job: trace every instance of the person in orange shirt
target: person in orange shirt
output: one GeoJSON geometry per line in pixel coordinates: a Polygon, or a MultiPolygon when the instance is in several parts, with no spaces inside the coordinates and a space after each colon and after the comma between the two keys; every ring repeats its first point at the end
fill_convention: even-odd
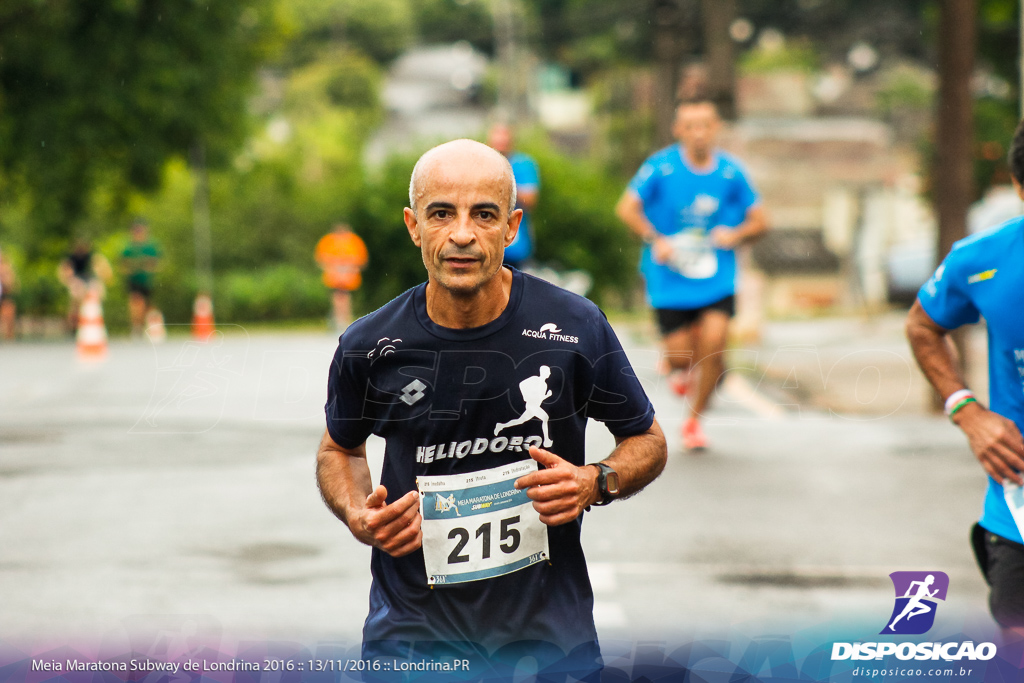
{"type": "Polygon", "coordinates": [[[336,224],[333,231],[320,239],[315,250],[315,259],[323,270],[322,278],[325,285],[333,291],[332,301],[335,326],[339,332],[343,331],[352,320],[351,303],[351,293],[361,286],[361,271],[368,263],[368,253],[364,241],[345,224],[336,224]]]}

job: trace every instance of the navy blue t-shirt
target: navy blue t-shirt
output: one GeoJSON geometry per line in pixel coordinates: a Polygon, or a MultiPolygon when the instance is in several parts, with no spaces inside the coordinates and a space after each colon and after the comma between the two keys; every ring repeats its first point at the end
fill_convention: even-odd
{"type": "MultiPolygon", "coordinates": [[[[585,430],[588,417],[604,422],[614,436],[625,437],[642,433],[653,424],[654,411],[604,314],[590,301],[514,269],[508,307],[492,322],[473,329],[451,329],[434,324],[427,315],[424,283],[351,325],[341,338],[331,369],[326,410],[328,432],[341,447],[357,447],[373,433],[387,440],[381,482],[387,488],[389,504],[415,488],[417,476],[476,472],[529,459],[528,446],[544,444],[544,423],[537,417],[496,430],[526,415],[524,380],[545,383],[550,394],[542,401],[551,452],[578,466],[585,463],[585,430]]],[[[492,649],[514,641],[537,640],[557,645],[566,653],[580,643],[596,643],[592,592],[580,540],[582,517],[574,522],[547,529],[551,559],[502,576],[452,585],[428,586],[422,549],[397,559],[377,549],[372,550],[370,609],[364,628],[364,645],[374,641],[470,641],[492,649]]]]}

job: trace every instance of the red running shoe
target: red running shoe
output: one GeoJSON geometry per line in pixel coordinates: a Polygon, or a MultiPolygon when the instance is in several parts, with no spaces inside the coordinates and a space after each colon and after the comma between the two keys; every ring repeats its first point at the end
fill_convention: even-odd
{"type": "Polygon", "coordinates": [[[691,451],[704,450],[708,447],[708,440],[701,427],[699,421],[694,417],[690,417],[684,424],[682,431],[683,442],[686,449],[691,451]]]}
{"type": "Polygon", "coordinates": [[[668,377],[668,382],[670,390],[679,397],[683,397],[687,394],[690,384],[690,372],[685,370],[675,370],[670,373],[668,377]]]}

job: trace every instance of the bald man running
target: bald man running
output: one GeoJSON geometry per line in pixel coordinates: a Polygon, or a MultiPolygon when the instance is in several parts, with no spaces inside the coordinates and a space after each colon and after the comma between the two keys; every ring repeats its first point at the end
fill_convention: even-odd
{"type": "Polygon", "coordinates": [[[372,546],[370,608],[363,632],[363,658],[372,664],[368,676],[388,678],[384,663],[421,658],[448,665],[497,666],[494,659],[534,657],[541,668],[558,667],[586,680],[600,675],[599,650],[593,616],[593,596],[580,539],[583,511],[638,492],[660,473],[666,460],[665,441],[650,404],[605,317],[591,302],[503,265],[503,250],[514,238],[520,223],[512,171],[506,158],[483,144],[459,139],[426,152],[414,168],[404,221],[426,267],[427,281],[351,325],[341,338],[328,379],[327,428],[319,448],[317,474],[323,500],[359,541],[372,546]],[[587,417],[604,422],[616,439],[617,447],[600,463],[586,465],[584,443],[587,417]],[[366,460],[366,440],[373,433],[387,441],[380,484],[374,487],[366,460]]]}

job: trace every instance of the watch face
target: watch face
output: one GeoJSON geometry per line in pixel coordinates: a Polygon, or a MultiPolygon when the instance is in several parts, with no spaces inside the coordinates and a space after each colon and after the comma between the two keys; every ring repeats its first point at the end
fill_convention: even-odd
{"type": "Polygon", "coordinates": [[[610,495],[615,496],[619,495],[619,478],[617,472],[611,471],[606,474],[606,489],[610,495]]]}

